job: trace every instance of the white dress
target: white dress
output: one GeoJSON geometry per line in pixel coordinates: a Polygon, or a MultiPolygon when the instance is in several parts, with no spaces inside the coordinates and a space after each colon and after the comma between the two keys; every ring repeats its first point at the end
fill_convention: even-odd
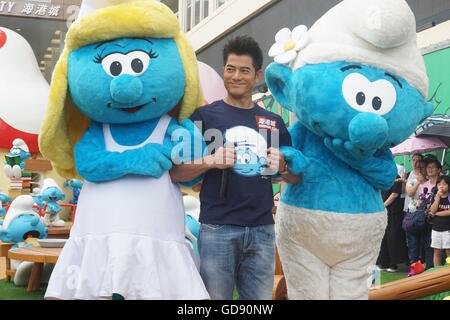
{"type": "MultiPolygon", "coordinates": [[[[210,299],[185,242],[184,234],[184,209],[182,195],[178,186],[171,181],[169,173],[165,172],[160,178],[155,178],[137,175],[128,175],[113,181],[98,183],[85,182],[80,194],[75,221],[68,241],[64,247],[52,274],[45,296],[47,298],[72,299],[95,299],[110,298],[114,292],[128,299],[210,299]]],[[[130,147],[117,144],[112,137],[109,125],[104,124],[103,131],[107,150],[120,152],[140,147],[148,143],[162,143],[171,118],[167,116],[163,116],[148,139],[139,145],[130,147]]]]}

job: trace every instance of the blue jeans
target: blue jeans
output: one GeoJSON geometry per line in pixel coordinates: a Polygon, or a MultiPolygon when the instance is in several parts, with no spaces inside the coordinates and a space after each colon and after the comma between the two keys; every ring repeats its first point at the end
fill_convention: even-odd
{"type": "Polygon", "coordinates": [[[202,224],[199,239],[200,263],[200,274],[212,300],[233,300],[234,287],[238,290],[240,300],[271,300],[274,280],[275,258],[275,238],[274,225],[265,225],[253,227],[245,227],[230,225],[216,225],[202,224]]]}
{"type": "Polygon", "coordinates": [[[407,232],[406,233],[407,242],[409,259],[410,264],[418,261],[420,257],[426,264],[427,269],[433,266],[433,248],[431,248],[431,225],[427,224],[424,229],[420,234],[414,234],[407,232]]]}

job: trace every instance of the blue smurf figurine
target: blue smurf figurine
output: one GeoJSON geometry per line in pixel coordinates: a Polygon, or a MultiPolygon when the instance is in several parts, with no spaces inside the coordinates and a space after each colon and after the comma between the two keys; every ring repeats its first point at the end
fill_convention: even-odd
{"type": "Polygon", "coordinates": [[[44,180],[43,186],[41,192],[41,196],[42,200],[45,204],[44,225],[49,226],[61,227],[65,225],[65,221],[60,219],[59,214],[61,207],[57,202],[65,199],[65,195],[54,180],[50,178],[44,180]]]}
{"type": "Polygon", "coordinates": [[[22,171],[25,169],[26,163],[23,161],[31,157],[28,147],[24,141],[24,140],[18,138],[13,141],[13,146],[5,157],[6,161],[4,168],[4,172],[7,177],[12,178],[22,178],[22,171]]]}
{"type": "MultiPolygon", "coordinates": [[[[14,243],[12,249],[19,248],[40,247],[36,239],[45,239],[48,235],[48,231],[38,214],[31,209],[34,202],[32,197],[28,195],[21,195],[13,200],[5,217],[4,223],[0,228],[0,241],[14,243]]],[[[16,270],[14,277],[14,284],[21,286],[27,285],[33,264],[34,263],[15,260],[11,260],[11,267],[16,270]]],[[[51,266],[47,265],[44,268],[44,278],[48,279],[50,272],[51,266]]]]}
{"type": "Polygon", "coordinates": [[[296,28],[291,32],[285,28],[276,35],[276,43],[268,53],[277,61],[266,69],[266,78],[269,89],[280,104],[295,113],[299,120],[291,129],[293,144],[297,151],[295,166],[303,172],[301,182],[295,185],[288,185],[282,196],[276,217],[276,239],[287,282],[289,299],[368,299],[367,279],[377,258],[387,219],[380,191],[389,189],[394,182],[397,171],[390,148],[402,142],[412,134],[418,124],[432,113],[432,105],[426,102],[428,80],[422,56],[416,45],[416,27],[414,15],[405,0],[344,0],[327,12],[308,30],[304,25],[296,28]]]}
{"type": "Polygon", "coordinates": [[[7,194],[0,190],[0,225],[1,225],[4,218],[6,212],[6,208],[4,206],[13,200],[7,195],[7,194]]]}
{"type": "Polygon", "coordinates": [[[36,187],[34,188],[33,189],[31,194],[30,194],[33,198],[35,206],[37,206],[39,210],[40,210],[44,209],[45,205],[44,201],[42,200],[41,189],[37,187],[36,187]]]}
{"type": "Polygon", "coordinates": [[[77,179],[68,179],[68,180],[64,182],[64,187],[72,189],[73,197],[73,199],[69,201],[70,204],[74,204],[75,206],[78,202],[78,199],[81,189],[83,185],[83,182],[77,179]]]}

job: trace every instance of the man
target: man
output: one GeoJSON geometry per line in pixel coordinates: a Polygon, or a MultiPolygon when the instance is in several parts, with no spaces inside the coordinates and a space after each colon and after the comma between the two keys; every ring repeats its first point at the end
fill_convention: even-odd
{"type": "Polygon", "coordinates": [[[200,272],[206,287],[212,299],[233,299],[233,290],[237,289],[240,299],[271,299],[273,284],[275,255],[272,182],[272,174],[278,173],[282,180],[288,183],[297,183],[300,177],[291,173],[282,153],[278,150],[278,146],[291,146],[291,139],[281,117],[257,106],[252,100],[252,90],[263,76],[262,65],[262,53],[257,43],[250,37],[242,36],[230,40],[223,50],[224,71],[223,76],[227,94],[225,99],[200,108],[190,118],[197,124],[208,142],[208,138],[215,129],[219,131],[208,146],[216,145],[215,152],[204,157],[200,164],[185,164],[174,167],[171,173],[173,181],[178,182],[188,181],[204,174],[200,195],[201,205],[200,219],[201,225],[199,244],[201,265],[200,272]],[[216,141],[223,137],[223,142],[216,141]]]}

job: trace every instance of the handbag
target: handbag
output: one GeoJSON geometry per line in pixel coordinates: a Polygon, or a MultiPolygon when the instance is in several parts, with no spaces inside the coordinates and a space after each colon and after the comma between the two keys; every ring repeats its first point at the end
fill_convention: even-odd
{"type": "Polygon", "coordinates": [[[406,214],[402,222],[402,227],[404,231],[409,233],[416,234],[416,235],[421,233],[424,231],[426,223],[427,223],[427,215],[425,211],[426,210],[418,209],[414,212],[408,211],[406,214]]]}

